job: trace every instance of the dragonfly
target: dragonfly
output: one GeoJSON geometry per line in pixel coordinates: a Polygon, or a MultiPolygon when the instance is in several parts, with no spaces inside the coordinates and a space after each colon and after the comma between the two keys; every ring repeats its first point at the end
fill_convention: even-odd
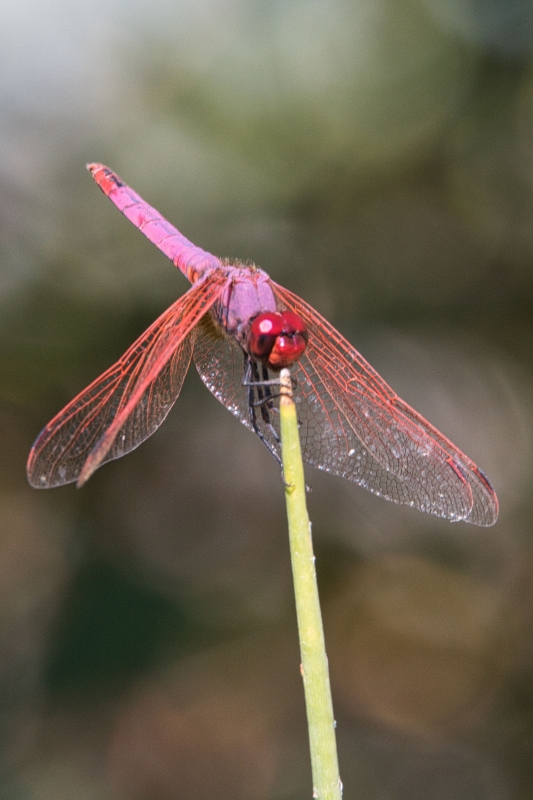
{"type": "Polygon", "coordinates": [[[283,368],[290,368],[296,390],[303,459],[310,465],[349,480],[386,499],[453,521],[463,521],[481,526],[494,525],[498,515],[498,498],[487,476],[446,437],[401,399],[348,341],[315,309],[253,264],[221,259],[194,245],[107,167],[97,162],[86,166],[100,189],[131,222],[172,261],[193,286],[166,310],[131,346],[121,358],[77,396],[43,429],[31,449],[27,465],[28,482],[36,488],[49,488],[75,482],[80,488],[100,465],[127,454],[156,432],[178,397],[192,358],[204,384],[236,418],[259,436],[280,464],[279,413],[275,388],[276,375],[283,368]]]}

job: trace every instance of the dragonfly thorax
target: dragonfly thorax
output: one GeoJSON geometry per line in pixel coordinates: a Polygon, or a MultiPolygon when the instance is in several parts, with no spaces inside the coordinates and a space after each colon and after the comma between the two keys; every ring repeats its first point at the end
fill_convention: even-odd
{"type": "Polygon", "coordinates": [[[277,311],[277,304],[271,286],[269,276],[263,271],[254,266],[239,267],[229,266],[224,269],[229,279],[227,286],[220,298],[213,308],[213,314],[217,322],[228,334],[233,335],[245,349],[251,321],[261,313],[277,311]]]}

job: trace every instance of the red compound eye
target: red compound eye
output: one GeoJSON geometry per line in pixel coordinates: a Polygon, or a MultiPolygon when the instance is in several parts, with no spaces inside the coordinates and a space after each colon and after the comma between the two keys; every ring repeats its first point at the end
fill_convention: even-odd
{"type": "Polygon", "coordinates": [[[289,311],[283,312],[268,312],[258,315],[253,322],[250,330],[248,346],[250,354],[256,359],[264,362],[272,369],[276,371],[291,365],[299,359],[306,348],[308,336],[305,323],[296,313],[289,311]]]}

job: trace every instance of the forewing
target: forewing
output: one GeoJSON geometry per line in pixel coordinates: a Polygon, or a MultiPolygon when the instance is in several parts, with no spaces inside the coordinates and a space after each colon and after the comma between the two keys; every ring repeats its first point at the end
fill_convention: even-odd
{"type": "Polygon", "coordinates": [[[281,308],[286,308],[300,315],[308,326],[309,340],[307,351],[293,370],[297,383],[298,408],[304,459],[314,466],[349,479],[394,502],[409,505],[423,511],[453,520],[462,520],[484,526],[493,525],[497,518],[498,506],[495,492],[483,472],[442,434],[397,396],[379,375],[347,341],[313,308],[285,288],[270,282],[281,308]]]}
{"type": "Polygon", "coordinates": [[[224,275],[215,273],[208,280],[198,282],[155,321],[117,362],[81,393],[46,426],[32,447],[27,467],[29,481],[35,488],[48,488],[76,481],[80,485],[102,464],[130,452],[152,434],[165,418],[178,396],[190,362],[195,337],[194,326],[219,297],[228,282],[224,275]]]}

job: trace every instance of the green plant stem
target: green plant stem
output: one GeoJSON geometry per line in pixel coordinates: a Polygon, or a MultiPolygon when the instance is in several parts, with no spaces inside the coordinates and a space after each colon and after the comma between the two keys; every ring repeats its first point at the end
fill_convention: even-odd
{"type": "Polygon", "coordinates": [[[306,492],[296,409],[292,395],[292,385],[289,370],[282,370],[280,374],[281,389],[280,408],[281,445],[292,565],[301,656],[301,669],[304,685],[309,734],[313,783],[313,797],[322,800],[340,800],[342,796],[342,786],[339,775],[333,711],[327,659],[319,600],[311,535],[311,528],[306,505],[306,492]]]}

